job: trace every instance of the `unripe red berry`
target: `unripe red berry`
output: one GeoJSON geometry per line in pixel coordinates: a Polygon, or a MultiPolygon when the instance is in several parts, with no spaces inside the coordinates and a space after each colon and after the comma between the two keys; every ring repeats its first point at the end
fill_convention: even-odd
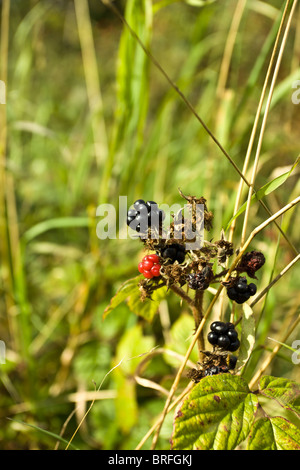
{"type": "Polygon", "coordinates": [[[149,254],[151,255],[146,255],[143,259],[138,265],[138,269],[140,273],[144,275],[145,278],[150,279],[154,277],[159,277],[160,275],[160,268],[161,268],[159,255],[154,254],[149,254]]]}

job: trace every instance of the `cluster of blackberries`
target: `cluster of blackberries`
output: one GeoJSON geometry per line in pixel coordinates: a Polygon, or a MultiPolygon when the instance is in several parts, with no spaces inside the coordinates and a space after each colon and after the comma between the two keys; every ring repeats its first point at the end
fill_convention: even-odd
{"type": "Polygon", "coordinates": [[[173,264],[176,261],[180,264],[184,262],[185,258],[185,248],[182,244],[174,243],[163,248],[160,253],[162,258],[167,259],[173,264]]]}
{"type": "Polygon", "coordinates": [[[208,334],[207,338],[210,344],[215,345],[213,346],[218,346],[224,350],[233,352],[237,350],[240,346],[240,342],[238,338],[238,334],[233,324],[229,322],[225,323],[226,322],[216,321],[210,325],[210,330],[211,330],[208,334]]]}
{"type": "Polygon", "coordinates": [[[213,273],[211,267],[207,266],[205,266],[202,270],[196,273],[192,273],[187,276],[187,279],[188,285],[191,289],[196,290],[204,290],[208,288],[211,280],[213,276],[213,273]]]}
{"type": "Polygon", "coordinates": [[[159,229],[165,217],[165,213],[159,209],[157,203],[153,201],[146,201],[139,199],[133,203],[133,208],[128,210],[127,215],[127,225],[137,232],[147,233],[148,228],[159,229]]]}
{"type": "Polygon", "coordinates": [[[257,288],[255,284],[253,283],[247,284],[247,279],[244,277],[239,277],[236,283],[231,287],[227,288],[227,294],[229,298],[239,304],[241,304],[248,300],[251,296],[255,295],[257,288]]]}

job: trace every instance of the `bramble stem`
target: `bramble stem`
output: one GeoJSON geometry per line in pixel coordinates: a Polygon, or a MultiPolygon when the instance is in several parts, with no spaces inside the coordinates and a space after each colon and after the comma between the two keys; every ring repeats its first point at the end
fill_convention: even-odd
{"type": "Polygon", "coordinates": [[[170,287],[171,290],[173,290],[173,292],[187,302],[191,308],[194,304],[194,302],[193,300],[183,289],[178,286],[174,284],[173,283],[170,287]]]}

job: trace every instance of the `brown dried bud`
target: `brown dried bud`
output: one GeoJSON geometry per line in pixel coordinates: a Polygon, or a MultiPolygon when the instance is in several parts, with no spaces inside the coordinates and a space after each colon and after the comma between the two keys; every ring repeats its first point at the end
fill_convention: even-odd
{"type": "Polygon", "coordinates": [[[233,245],[231,242],[224,240],[226,239],[222,239],[220,240],[215,242],[215,244],[218,248],[218,253],[217,255],[219,264],[222,264],[226,262],[227,257],[228,257],[232,256],[233,252],[233,245]]]}

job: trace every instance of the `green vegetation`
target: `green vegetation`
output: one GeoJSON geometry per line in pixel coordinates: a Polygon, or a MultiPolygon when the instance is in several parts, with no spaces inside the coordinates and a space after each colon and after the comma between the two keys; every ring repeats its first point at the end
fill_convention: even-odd
{"type": "MultiPolygon", "coordinates": [[[[166,74],[167,78],[116,14],[99,0],[1,0],[0,79],[6,83],[6,105],[0,104],[0,338],[6,345],[5,365],[0,363],[0,449],[135,449],[161,414],[178,369],[193,338],[194,322],[187,304],[170,291],[165,298],[157,292],[155,307],[138,313],[137,296],[114,298],[118,289],[127,289],[138,274],[137,264],[144,255],[140,242],[130,239],[99,240],[96,233],[96,207],[103,202],[119,206],[119,195],[127,196],[129,205],[139,198],[167,204],[182,203],[178,188],[185,194],[204,197],[214,216],[210,239],[219,240],[222,228],[238,250],[256,228],[270,217],[261,202],[274,214],[299,196],[299,143],[300,105],[292,103],[293,83],[300,78],[299,50],[300,12],[298,4],[287,31],[286,26],[295,1],[233,1],[128,0],[114,3],[166,74]],[[234,232],[229,227],[238,208],[252,196],[237,169],[260,190],[234,220],[234,232]],[[264,96],[259,109],[261,95],[280,25],[281,31],[264,96]],[[282,58],[273,90],[272,80],[286,32],[282,58]],[[219,144],[199,122],[199,115],[219,144]],[[253,147],[248,147],[253,128],[253,147]],[[243,171],[247,154],[250,162],[243,171]]],[[[248,312],[253,342],[250,359],[243,349],[243,376],[233,378],[248,400],[248,392],[262,372],[265,383],[275,377],[300,383],[300,366],[293,359],[293,342],[299,338],[300,268],[298,261],[300,213],[297,204],[257,233],[249,248],[263,252],[267,262],[257,274],[258,295],[276,281],[253,306],[253,316],[248,312]]],[[[174,414],[166,414],[155,448],[169,450],[174,414]]],[[[267,428],[284,429],[282,419],[262,420],[256,423],[249,449],[267,428]]],[[[231,313],[225,302],[216,302],[208,323],[231,313]]],[[[300,426],[289,407],[279,415],[291,420],[295,429],[300,426]]],[[[190,382],[184,373],[176,391],[176,398],[190,382]]],[[[199,358],[194,348],[187,364],[192,367],[199,358]]],[[[215,293],[208,292],[203,300],[207,309],[215,293]]],[[[151,447],[151,437],[142,446],[146,449],[151,447]]],[[[269,404],[270,416],[278,416],[269,404]]],[[[236,319],[242,308],[236,306],[236,319]]]]}

